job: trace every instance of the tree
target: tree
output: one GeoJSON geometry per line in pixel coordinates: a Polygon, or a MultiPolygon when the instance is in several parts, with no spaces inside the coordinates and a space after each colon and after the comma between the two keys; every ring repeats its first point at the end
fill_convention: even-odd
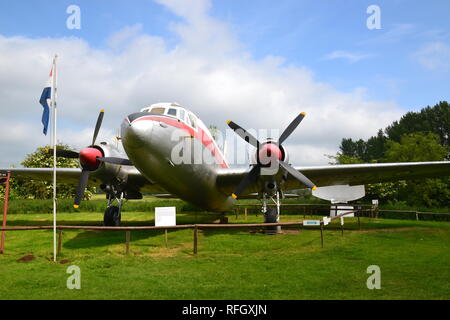
{"type": "Polygon", "coordinates": [[[450,147],[450,106],[448,102],[442,101],[432,107],[428,106],[419,112],[409,112],[402,117],[400,121],[396,121],[385,129],[388,139],[399,142],[402,135],[419,132],[430,133],[428,132],[435,133],[439,138],[440,144],[447,147],[450,147]]]}
{"type": "MultiPolygon", "coordinates": [[[[51,182],[20,179],[14,178],[14,189],[18,197],[25,198],[48,199],[53,197],[53,185],[51,182]]],[[[52,148],[49,146],[37,148],[35,152],[27,155],[25,159],[21,163],[24,167],[31,168],[49,168],[53,167],[53,153],[48,151],[52,148]]],[[[57,188],[57,198],[73,198],[75,194],[76,185],[68,184],[62,184],[58,183],[57,188]]],[[[78,168],[79,164],[77,159],[72,159],[57,157],[57,168],[78,168]]],[[[89,199],[95,188],[88,188],[85,194],[85,198],[89,199]]],[[[66,145],[57,145],[57,149],[71,150],[67,145],[66,145]]]]}
{"type": "MultiPolygon", "coordinates": [[[[335,156],[328,156],[333,159],[335,164],[348,164],[367,163],[370,158],[376,154],[380,157],[382,148],[385,156],[371,161],[401,162],[438,161],[444,160],[448,154],[449,148],[442,145],[440,138],[437,134],[420,132],[410,134],[406,134],[399,137],[399,142],[389,140],[379,131],[377,137],[373,137],[364,144],[366,153],[361,155],[358,150],[358,140],[356,143],[349,139],[343,139],[341,150],[357,156],[350,156],[339,151],[335,156]],[[364,160],[358,156],[366,157],[364,160]],[[372,148],[370,152],[368,150],[372,148]]],[[[444,178],[442,179],[429,179],[402,181],[370,184],[366,185],[366,199],[371,199],[375,198],[384,201],[405,201],[411,205],[433,207],[446,206],[450,201],[450,178],[444,178]]]]}
{"type": "MultiPolygon", "coordinates": [[[[439,135],[432,133],[415,133],[404,135],[400,137],[400,143],[393,141],[387,141],[386,160],[390,162],[404,162],[427,161],[440,161],[444,160],[448,153],[449,148],[441,145],[439,135]]],[[[450,201],[450,178],[444,178],[442,179],[428,179],[408,181],[403,187],[398,189],[398,198],[405,200],[412,205],[423,205],[430,207],[446,206],[450,201]]]]}
{"type": "Polygon", "coordinates": [[[400,142],[396,142],[392,140],[387,142],[386,161],[391,162],[405,162],[428,161],[440,161],[444,160],[448,152],[448,148],[440,144],[439,136],[433,133],[423,133],[419,132],[417,133],[407,134],[400,136],[400,142]]]}
{"type": "MultiPolygon", "coordinates": [[[[444,101],[432,107],[423,108],[420,112],[407,112],[399,121],[395,121],[383,130],[379,130],[377,135],[370,138],[366,141],[361,139],[357,140],[353,140],[350,138],[343,138],[340,147],[340,153],[347,156],[358,158],[365,162],[376,162],[385,161],[386,144],[388,140],[400,143],[400,139],[404,135],[421,132],[424,133],[433,133],[438,136],[440,145],[450,147],[450,106],[448,102],[444,101]]],[[[447,152],[446,159],[450,159],[450,153],[447,152]]]]}

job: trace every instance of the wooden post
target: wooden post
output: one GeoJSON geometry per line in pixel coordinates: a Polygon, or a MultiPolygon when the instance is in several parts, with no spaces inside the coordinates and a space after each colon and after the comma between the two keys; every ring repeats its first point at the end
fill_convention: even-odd
{"type": "Polygon", "coordinates": [[[248,212],[248,208],[246,208],[248,207],[244,208],[244,212],[245,220],[247,220],[248,212]]]}
{"type": "Polygon", "coordinates": [[[341,236],[345,235],[344,234],[344,227],[342,223],[341,224],[341,236]]]}
{"type": "Polygon", "coordinates": [[[359,213],[357,214],[358,222],[359,230],[361,230],[361,226],[359,213]]]}
{"type": "Polygon", "coordinates": [[[61,252],[62,248],[62,235],[63,233],[61,229],[60,229],[58,233],[58,241],[57,252],[57,256],[59,256],[61,252]]]}
{"type": "Polygon", "coordinates": [[[130,244],[130,240],[131,234],[130,236],[130,231],[126,231],[126,252],[125,252],[127,256],[129,254],[130,244]]]}
{"type": "MultiPolygon", "coordinates": [[[[5,186],[5,196],[4,201],[3,220],[2,227],[5,228],[6,228],[6,224],[8,207],[9,189],[9,182],[11,174],[8,172],[6,177],[5,186]]],[[[0,249],[0,254],[3,254],[4,250],[5,236],[5,231],[2,231],[0,249]]]]}
{"type": "Polygon", "coordinates": [[[416,221],[419,221],[419,218],[417,210],[415,213],[416,217],[416,221]]]}
{"type": "Polygon", "coordinates": [[[324,248],[324,244],[323,233],[323,222],[322,220],[320,224],[321,238],[321,247],[324,248]]]}
{"type": "Polygon", "coordinates": [[[238,214],[239,210],[237,207],[235,210],[235,216],[236,214],[235,218],[237,221],[238,217],[238,214]]]}
{"type": "Polygon", "coordinates": [[[165,243],[166,249],[168,246],[168,231],[169,230],[165,229],[165,243]]]}
{"type": "Polygon", "coordinates": [[[198,238],[198,228],[196,224],[194,227],[194,244],[193,251],[194,255],[197,255],[198,238]]]}

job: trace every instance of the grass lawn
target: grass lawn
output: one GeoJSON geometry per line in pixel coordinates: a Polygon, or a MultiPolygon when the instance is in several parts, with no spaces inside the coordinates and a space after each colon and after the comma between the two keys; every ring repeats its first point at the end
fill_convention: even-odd
{"type": "MultiPolygon", "coordinates": [[[[132,231],[131,254],[125,255],[125,232],[64,231],[62,253],[58,260],[70,260],[64,264],[51,262],[52,231],[7,231],[5,254],[0,256],[0,299],[450,299],[450,222],[376,219],[361,218],[363,231],[359,231],[356,219],[347,218],[343,237],[336,221],[325,228],[324,236],[325,248],[321,249],[320,232],[316,229],[291,229],[280,235],[268,236],[258,232],[236,231],[220,229],[199,232],[199,251],[197,257],[192,254],[193,230],[169,231],[169,247],[165,248],[164,231],[132,231]],[[66,288],[67,275],[66,270],[71,264],[81,267],[81,290],[70,290],[66,288]],[[378,265],[381,270],[381,290],[370,290],[366,288],[367,268],[371,265],[378,265]],[[35,259],[24,263],[16,261],[31,253],[35,259]]],[[[83,225],[100,225],[104,213],[58,213],[59,224],[83,225]]],[[[7,225],[52,225],[52,214],[10,214],[7,225]]],[[[123,225],[152,225],[154,217],[152,212],[123,212],[123,225]]],[[[209,223],[218,220],[218,215],[183,213],[177,215],[177,223],[209,223]]],[[[261,222],[261,216],[249,215],[248,220],[230,215],[230,223],[261,222]]],[[[282,221],[296,221],[304,216],[283,215],[282,221]]]]}

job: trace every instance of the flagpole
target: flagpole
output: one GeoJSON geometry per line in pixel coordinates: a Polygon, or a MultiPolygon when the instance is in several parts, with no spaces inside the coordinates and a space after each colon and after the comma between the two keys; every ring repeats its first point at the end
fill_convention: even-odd
{"type": "Polygon", "coordinates": [[[52,73],[52,77],[51,100],[51,104],[53,107],[53,127],[52,125],[53,139],[53,259],[55,263],[57,259],[56,238],[56,210],[57,206],[56,199],[56,142],[57,144],[56,137],[56,123],[57,115],[56,92],[56,88],[57,74],[56,67],[57,53],[53,60],[52,73]]]}

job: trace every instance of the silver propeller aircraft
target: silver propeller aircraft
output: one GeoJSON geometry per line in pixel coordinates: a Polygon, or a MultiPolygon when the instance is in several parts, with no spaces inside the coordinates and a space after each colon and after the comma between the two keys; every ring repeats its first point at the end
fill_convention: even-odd
{"type": "MultiPolygon", "coordinates": [[[[104,225],[119,226],[123,199],[141,199],[143,193],[177,197],[206,210],[225,213],[231,209],[238,198],[255,195],[262,203],[262,211],[265,217],[265,222],[275,222],[279,220],[280,202],[285,196],[285,191],[297,189],[342,185],[353,185],[421,178],[439,177],[450,174],[450,161],[428,162],[312,166],[305,167],[290,166],[287,150],[282,145],[305,117],[304,113],[299,114],[282,133],[278,141],[270,139],[260,142],[247,131],[232,121],[227,122],[230,128],[249,144],[256,148],[255,163],[251,168],[230,168],[212,135],[203,122],[190,111],[175,103],[158,103],[127,116],[123,121],[121,127],[121,140],[126,154],[121,153],[116,146],[103,142],[96,144],[96,139],[103,119],[104,111],[100,112],[95,128],[92,143],[79,152],[63,150],[57,150],[57,156],[69,158],[79,158],[80,168],[57,168],[57,180],[61,183],[78,183],[74,204],[75,209],[79,207],[86,186],[99,186],[107,195],[108,202],[104,215],[104,225]],[[271,210],[266,204],[273,200],[277,206],[271,210]],[[188,161],[174,161],[174,149],[176,155],[188,161]],[[199,154],[209,159],[197,159],[199,154]],[[193,148],[201,152],[191,152],[193,148]],[[179,148],[182,140],[183,147],[179,148]]],[[[37,180],[52,181],[53,168],[13,168],[0,169],[0,173],[8,171],[14,176],[37,180]]]]}

